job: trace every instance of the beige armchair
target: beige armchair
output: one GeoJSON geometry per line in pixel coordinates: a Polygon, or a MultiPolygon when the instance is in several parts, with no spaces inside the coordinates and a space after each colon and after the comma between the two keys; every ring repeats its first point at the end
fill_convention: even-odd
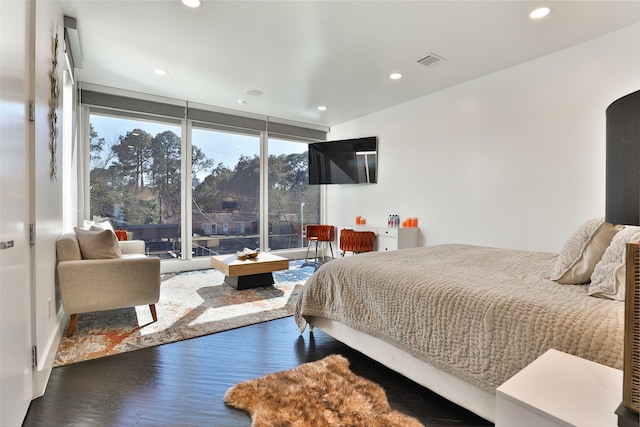
{"type": "Polygon", "coordinates": [[[75,233],[68,233],[59,237],[56,242],[57,260],[57,268],[63,308],[71,316],[67,332],[67,338],[73,334],[79,313],[107,310],[148,304],[154,321],[158,321],[155,306],[159,299],[160,287],[160,258],[144,256],[145,246],[144,241],[118,241],[123,258],[109,259],[84,259],[75,233]]]}

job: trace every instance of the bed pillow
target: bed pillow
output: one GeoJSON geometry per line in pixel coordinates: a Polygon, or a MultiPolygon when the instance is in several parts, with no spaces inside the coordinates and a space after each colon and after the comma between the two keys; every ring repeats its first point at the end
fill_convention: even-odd
{"type": "Polygon", "coordinates": [[[86,230],[75,226],[74,230],[77,237],[83,259],[109,259],[122,258],[122,254],[120,248],[117,238],[114,232],[110,230],[86,230]]]}
{"type": "Polygon", "coordinates": [[[627,243],[640,241],[640,227],[627,227],[614,236],[609,247],[606,250],[601,260],[597,264],[591,277],[591,283],[588,290],[588,295],[616,300],[624,301],[625,297],[626,271],[625,267],[626,247],[627,243]]]}
{"type": "Polygon", "coordinates": [[[613,238],[623,227],[605,222],[603,218],[596,218],[585,222],[570,237],[565,243],[558,257],[551,279],[561,284],[583,284],[588,282],[596,265],[601,259],[603,254],[613,238]]]}

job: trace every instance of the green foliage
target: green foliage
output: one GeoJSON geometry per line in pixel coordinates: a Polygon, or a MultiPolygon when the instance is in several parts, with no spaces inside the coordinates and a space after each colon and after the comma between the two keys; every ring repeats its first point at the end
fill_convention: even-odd
{"type": "Polygon", "coordinates": [[[269,157],[268,165],[269,193],[269,208],[271,216],[270,220],[273,224],[279,222],[288,223],[293,230],[300,220],[293,221],[289,214],[301,211],[300,203],[305,202],[306,212],[312,217],[304,219],[306,223],[319,221],[317,217],[319,198],[319,186],[308,186],[308,156],[305,152],[298,154],[291,154],[269,157]]]}
{"type": "Polygon", "coordinates": [[[226,167],[220,162],[200,185],[193,190],[193,197],[195,202],[205,211],[210,212],[221,211],[225,197],[229,197],[231,193],[230,188],[230,183],[233,177],[234,171],[226,167]]]}
{"type": "Polygon", "coordinates": [[[148,133],[140,129],[135,129],[118,138],[117,143],[108,145],[92,129],[90,135],[90,151],[92,156],[91,185],[91,214],[113,217],[116,223],[146,224],[165,223],[167,219],[178,222],[180,214],[180,138],[172,131],[163,132],[153,137],[148,133]]]}

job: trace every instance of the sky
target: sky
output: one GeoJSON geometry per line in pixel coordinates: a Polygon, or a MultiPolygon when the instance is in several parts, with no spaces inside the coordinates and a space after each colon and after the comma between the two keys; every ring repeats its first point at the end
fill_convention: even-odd
{"type": "MultiPolygon", "coordinates": [[[[202,150],[207,157],[214,160],[216,165],[221,163],[230,168],[234,168],[242,154],[249,156],[259,155],[259,136],[232,134],[200,129],[194,129],[192,133],[192,144],[202,150]]],[[[181,136],[181,126],[146,121],[91,114],[90,121],[99,138],[104,138],[108,145],[117,144],[119,136],[124,135],[137,127],[154,136],[169,129],[177,135],[181,136]]],[[[269,139],[269,155],[275,155],[301,153],[307,150],[307,144],[269,139]]],[[[200,172],[196,177],[202,181],[208,172],[200,172]]]]}

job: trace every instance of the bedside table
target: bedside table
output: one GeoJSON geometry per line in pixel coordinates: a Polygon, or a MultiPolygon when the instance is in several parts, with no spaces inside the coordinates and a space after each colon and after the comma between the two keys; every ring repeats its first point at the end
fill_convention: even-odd
{"type": "Polygon", "coordinates": [[[622,371],[555,350],[551,349],[497,388],[496,393],[496,427],[555,427],[559,426],[594,427],[617,427],[616,410],[622,400],[622,371]]]}

